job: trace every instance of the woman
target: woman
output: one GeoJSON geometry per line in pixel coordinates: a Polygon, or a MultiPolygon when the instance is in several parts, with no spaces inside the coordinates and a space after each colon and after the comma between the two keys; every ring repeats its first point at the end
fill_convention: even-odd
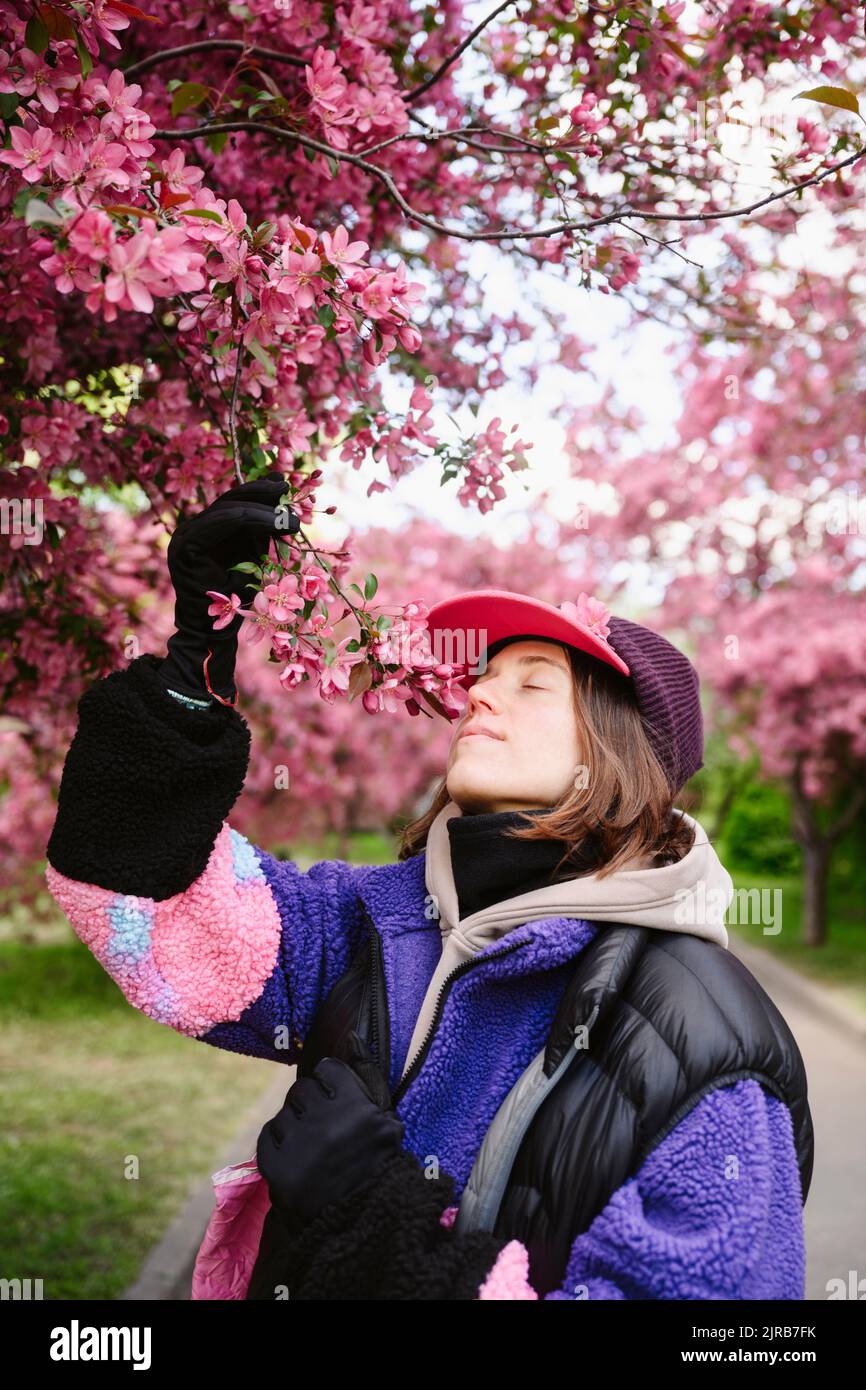
{"type": "Polygon", "coordinates": [[[460,596],[430,611],[431,633],[483,631],[487,663],[466,677],[469,705],[454,730],[445,779],[428,813],[406,831],[397,863],[373,868],[326,860],[305,872],[249,844],[225,820],[243,785],[250,746],[233,679],[238,624],[212,632],[205,591],[240,592],[239,562],[258,557],[281,528],[275,510],[283,483],[267,480],[233,489],[175,532],[169,551],[178,625],[164,662],[149,653],[93,685],[82,698],[48,850],[48,884],[80,935],[136,1007],[182,1032],[228,1049],[298,1065],[299,1077],[258,1142],[258,1165],[221,1174],[234,1201],[219,1207],[201,1252],[195,1296],[245,1298],[803,1299],[803,1208],[812,1170],[812,1132],[801,1055],[781,1015],[748,971],[728,953],[724,919],[733,886],[700,825],[673,805],[680,788],[702,764],[702,726],[695,669],[668,641],[640,625],[612,618],[607,636],[546,603],[490,591],[460,596]]]}

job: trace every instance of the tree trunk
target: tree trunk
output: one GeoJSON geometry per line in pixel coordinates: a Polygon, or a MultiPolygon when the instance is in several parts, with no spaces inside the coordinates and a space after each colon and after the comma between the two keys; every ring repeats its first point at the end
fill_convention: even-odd
{"type": "Polygon", "coordinates": [[[823,836],[803,844],[803,860],[802,939],[807,946],[818,947],[824,945],[827,938],[827,893],[831,848],[831,843],[823,836]]]}

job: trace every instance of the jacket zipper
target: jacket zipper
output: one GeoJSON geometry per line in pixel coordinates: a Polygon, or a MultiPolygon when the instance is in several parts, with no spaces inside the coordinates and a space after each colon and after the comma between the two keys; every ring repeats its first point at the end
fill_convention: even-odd
{"type": "Polygon", "coordinates": [[[484,961],[492,959],[499,959],[512,952],[522,949],[528,942],[524,941],[508,946],[502,950],[488,955],[476,956],[454,968],[444,979],[437,996],[433,1017],[427,1033],[411,1065],[392,1094],[392,1105],[396,1108],[417,1075],[424,1062],[442,1015],[446,995],[456,979],[484,961]]]}
{"type": "Polygon", "coordinates": [[[370,978],[371,1050],[384,1071],[387,1080],[390,1058],[381,1056],[381,1039],[379,1023],[379,981],[382,962],[381,941],[372,920],[368,917],[370,928],[370,978]]]}

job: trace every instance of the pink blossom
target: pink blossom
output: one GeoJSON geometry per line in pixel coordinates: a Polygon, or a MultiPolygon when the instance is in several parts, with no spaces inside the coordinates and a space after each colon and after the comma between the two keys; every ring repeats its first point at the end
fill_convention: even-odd
{"type": "Polygon", "coordinates": [[[262,591],[268,605],[271,618],[276,622],[281,623],[288,622],[303,606],[303,601],[297,592],[297,588],[293,576],[285,575],[277,582],[267,584],[262,591]]]}
{"type": "Polygon", "coordinates": [[[160,161],[159,166],[162,171],[165,185],[174,193],[186,192],[193,193],[196,185],[204,179],[204,171],[195,165],[187,166],[185,152],[181,149],[175,148],[168,158],[160,161]]]}
{"type": "Polygon", "coordinates": [[[359,297],[359,303],[366,314],[373,319],[378,319],[387,315],[390,310],[394,276],[392,272],[382,272],[369,282],[359,297]]]}
{"type": "Polygon", "coordinates": [[[68,183],[94,192],[107,186],[125,189],[131,184],[131,175],[122,167],[128,156],[125,146],[118,142],[110,142],[100,135],[88,148],[80,144],[70,153],[58,153],[53,161],[56,174],[68,183]]]}
{"type": "Polygon", "coordinates": [[[307,668],[304,663],[298,660],[291,660],[283,667],[279,674],[278,679],[285,690],[293,690],[304,681],[308,674],[307,668]]]}
{"type": "Polygon", "coordinates": [[[99,40],[115,48],[120,49],[120,44],[114,33],[128,28],[130,23],[129,18],[113,7],[109,0],[89,0],[89,23],[93,25],[94,34],[92,39],[88,27],[84,31],[87,38],[89,51],[96,57],[99,51],[98,44],[99,40]]]}
{"type": "Polygon", "coordinates": [[[593,597],[588,596],[585,592],[580,592],[576,604],[566,601],[562,602],[559,606],[563,614],[584,627],[588,628],[598,636],[604,639],[608,637],[610,630],[607,624],[610,614],[603,602],[593,597]]]}
{"type": "Polygon", "coordinates": [[[215,631],[226,627],[233,621],[241,607],[240,597],[236,594],[227,596],[217,591],[209,591],[205,594],[214,601],[207,608],[208,615],[215,618],[213,625],[215,631]]]}
{"type": "Polygon", "coordinates": [[[20,170],[25,181],[29,183],[37,183],[51,162],[53,150],[53,134],[48,128],[38,127],[34,130],[28,130],[21,126],[14,126],[10,134],[12,149],[0,152],[0,161],[20,170]]]}
{"type": "Polygon", "coordinates": [[[243,632],[244,641],[249,644],[255,644],[265,637],[270,638],[274,631],[274,620],[270,611],[270,604],[264,593],[258,592],[255,596],[251,609],[242,611],[242,617],[246,620],[243,632]]]}
{"type": "Polygon", "coordinates": [[[315,253],[306,252],[301,255],[287,248],[283,255],[283,264],[286,269],[277,286],[280,292],[292,295],[299,308],[307,308],[315,303],[314,281],[321,269],[321,260],[315,253]]]}
{"type": "Polygon", "coordinates": [[[304,601],[315,600],[320,596],[329,592],[329,581],[327,575],[318,567],[311,567],[301,572],[298,581],[298,589],[304,601]]]}
{"type": "Polygon", "coordinates": [[[61,93],[77,85],[79,75],[77,67],[66,52],[61,55],[55,68],[49,68],[43,57],[26,48],[18,51],[16,58],[24,71],[17,77],[8,73],[0,79],[0,91],[10,93],[15,92],[23,97],[35,95],[45,111],[52,115],[59,110],[61,93]]]}
{"type": "Polygon", "coordinates": [[[40,262],[41,267],[53,280],[58,291],[64,295],[76,290],[83,292],[89,292],[99,284],[99,280],[94,274],[92,268],[83,261],[71,250],[60,251],[40,262]]]}
{"type": "Polygon", "coordinates": [[[361,261],[369,248],[367,243],[363,241],[349,242],[349,235],[346,228],[340,223],[332,237],[326,230],[321,233],[320,240],[324,250],[326,259],[333,265],[340,266],[361,261]]]}
{"type": "Polygon", "coordinates": [[[106,300],[123,308],[148,313],[152,311],[154,304],[150,286],[151,276],[147,263],[151,237],[140,231],[126,241],[113,244],[110,251],[110,262],[112,269],[105,282],[104,291],[106,300]]]}
{"type": "Polygon", "coordinates": [[[91,209],[77,217],[71,225],[68,234],[70,245],[82,255],[94,260],[103,261],[108,259],[114,239],[114,224],[107,214],[97,209],[91,209]]]}
{"type": "Polygon", "coordinates": [[[351,671],[351,667],[359,661],[365,659],[364,653],[360,651],[346,652],[345,648],[352,639],[347,637],[337,644],[332,664],[323,666],[318,673],[319,681],[319,694],[326,702],[332,703],[337,692],[345,692],[348,688],[351,671]]]}

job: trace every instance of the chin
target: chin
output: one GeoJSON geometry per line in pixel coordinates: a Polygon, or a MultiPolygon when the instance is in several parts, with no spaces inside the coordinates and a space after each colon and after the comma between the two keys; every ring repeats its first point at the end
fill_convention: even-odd
{"type": "Polygon", "coordinates": [[[446,782],[446,789],[451,800],[455,802],[465,812],[484,811],[491,801],[497,800],[497,792],[484,783],[476,782],[469,778],[455,778],[446,782]]]}

